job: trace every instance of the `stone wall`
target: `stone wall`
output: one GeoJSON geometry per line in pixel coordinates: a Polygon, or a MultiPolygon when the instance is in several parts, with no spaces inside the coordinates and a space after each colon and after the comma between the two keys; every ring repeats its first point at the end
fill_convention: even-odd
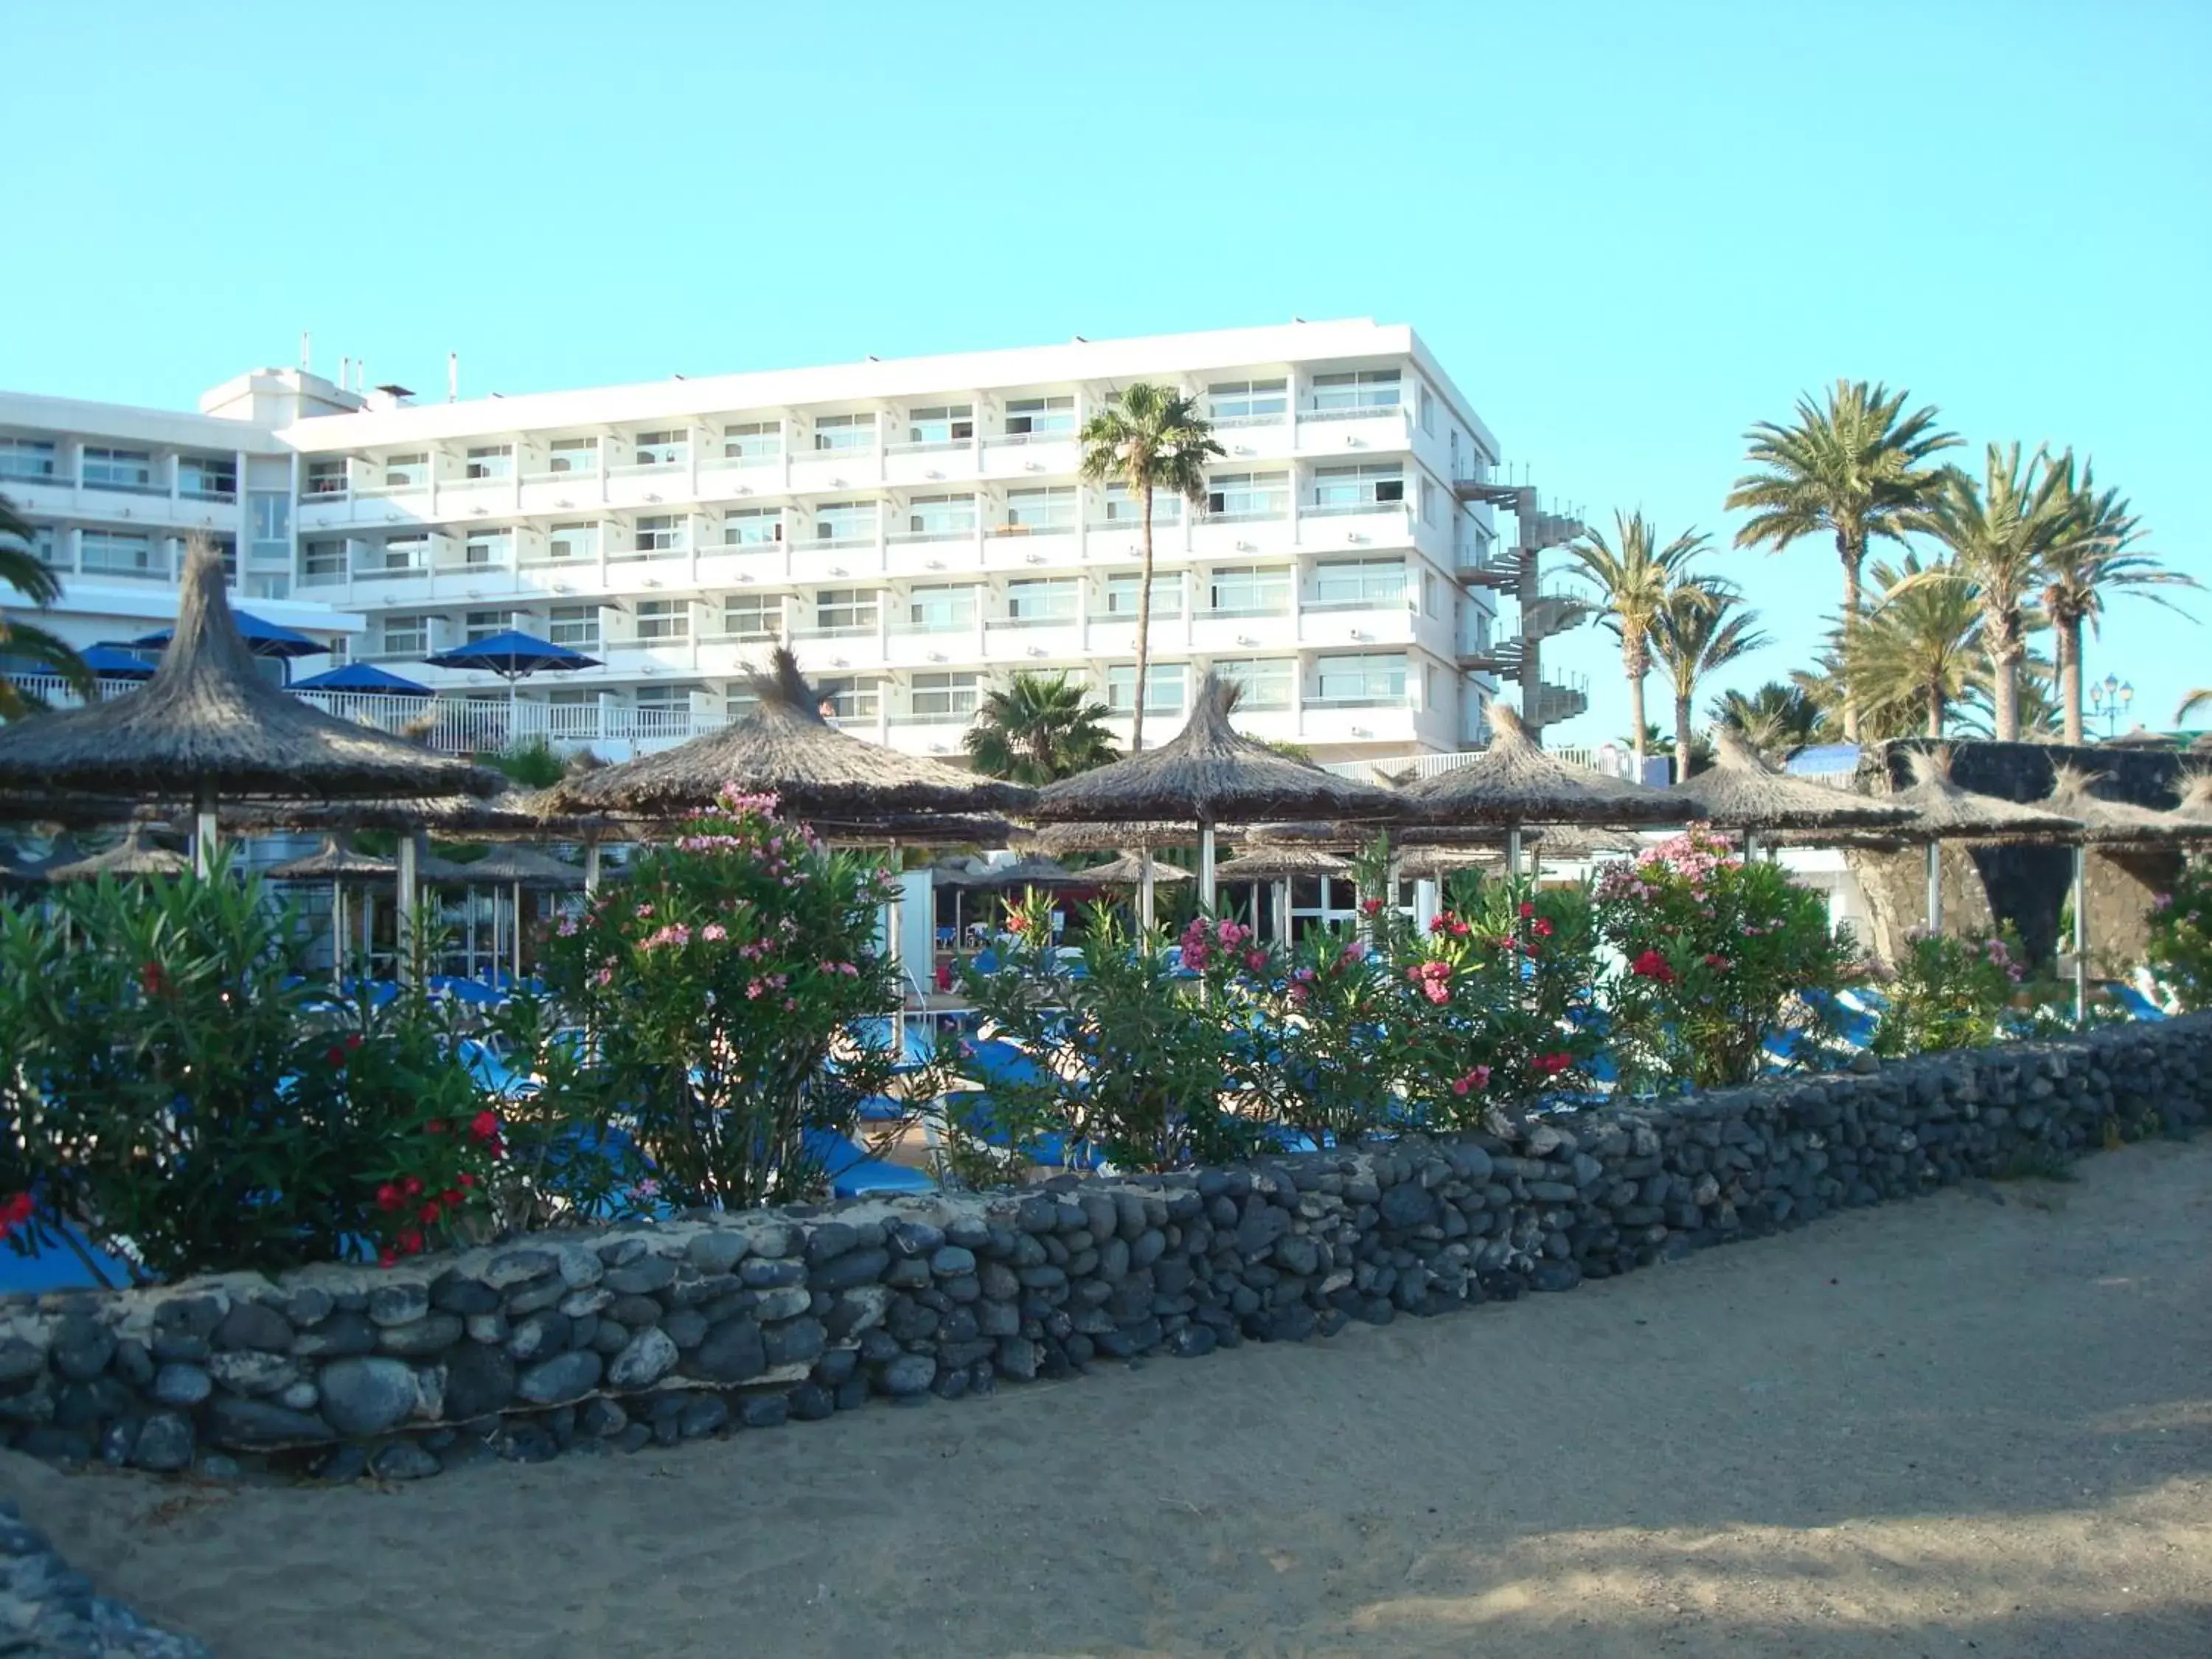
{"type": "Polygon", "coordinates": [[[1979,1176],[2029,1171],[2120,1138],[2195,1128],[2212,1112],[2212,1015],[2101,1030],[2068,1042],[2002,1047],[1519,1126],[1509,1134],[1421,1139],[1155,1177],[1056,1181],[1022,1191],[781,1211],[526,1239],[385,1271],[323,1267],[283,1276],[215,1278],[157,1291],[20,1298],[0,1306],[0,1432],[29,1453],[167,1471],[233,1474],[241,1455],[303,1464],[325,1478],[422,1476],[465,1459],[637,1447],[893,1401],[950,1397],[1152,1353],[1191,1358],[1248,1340],[1296,1340],[1616,1274],[1701,1249],[1979,1176]]]}

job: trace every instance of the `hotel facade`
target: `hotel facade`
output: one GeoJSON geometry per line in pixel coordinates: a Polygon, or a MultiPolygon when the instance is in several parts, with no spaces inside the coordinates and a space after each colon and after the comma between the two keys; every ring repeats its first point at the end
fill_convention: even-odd
{"type": "Polygon", "coordinates": [[[745,669],[787,641],[844,728],[908,750],[957,758],[980,698],[1013,670],[1066,671],[1091,686],[1124,737],[1134,699],[1140,502],[1079,478],[1079,429],[1126,384],[1151,380],[1194,396],[1226,453],[1211,465],[1202,502],[1158,496],[1147,726],[1156,743],[1173,731],[1207,669],[1243,686],[1240,726],[1340,763],[1479,747],[1499,680],[1528,674],[1547,719],[1579,711],[1580,688],[1547,682],[1497,615],[1502,592],[1547,633],[1532,559],[1499,544],[1498,441],[1411,329],[1358,319],[669,380],[586,391],[436,401],[287,368],[240,375],[181,414],[0,392],[0,481],[65,591],[48,622],[80,645],[137,636],[172,615],[180,547],[190,534],[210,535],[230,558],[241,605],[331,644],[335,661],[371,662],[431,689],[432,701],[307,694],[353,717],[428,728],[441,747],[491,748],[537,737],[611,759],[683,739],[744,712],[745,669]],[[490,676],[429,668],[424,657],[511,627],[577,649],[601,665],[525,681],[515,700],[490,676]]]}

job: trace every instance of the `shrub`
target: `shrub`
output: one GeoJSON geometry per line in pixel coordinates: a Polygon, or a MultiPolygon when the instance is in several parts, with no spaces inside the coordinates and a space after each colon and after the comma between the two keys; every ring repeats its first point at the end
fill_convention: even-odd
{"type": "Polygon", "coordinates": [[[1632,864],[1611,866],[1595,888],[1599,933],[1625,965],[1613,994],[1612,1024],[1625,1079],[1717,1087],[1747,1083],[1759,1076],[1769,1037],[1798,1062],[1824,1051],[1838,1022],[1832,995],[1855,975],[1856,956],[1848,934],[1832,930],[1822,895],[1795,885],[1777,865],[1738,860],[1724,842],[1695,828],[1649,849],[1632,864]]]}
{"type": "Polygon", "coordinates": [[[1408,1051],[1403,1040],[1406,996],[1393,981],[1389,962],[1357,937],[1335,929],[1316,929],[1300,941],[1285,960],[1272,951],[1261,951],[1264,967],[1248,956],[1244,966],[1271,976],[1258,992],[1255,1086],[1265,1101],[1267,1115],[1319,1144],[1347,1142],[1366,1133],[1392,1127],[1402,1115],[1399,1091],[1407,1073],[1408,1051]]]}
{"type": "Polygon", "coordinates": [[[2196,858],[2185,865],[2172,891],[2154,901],[2149,918],[2148,961],[2161,988],[2185,1012],[2212,1007],[2212,865],[2196,858]]]}
{"type": "Polygon", "coordinates": [[[2000,937],[1975,941],[1915,930],[1907,935],[1905,950],[1893,968],[1893,979],[1886,992],[1889,1003],[1873,1042],[1876,1052],[1887,1057],[1990,1044],[2005,1034],[2006,1018],[2024,973],[2012,948],[2000,937]]]}
{"type": "Polygon", "coordinates": [[[579,1026],[587,1060],[538,1097],[555,1118],[601,1147],[630,1139],[658,1197],[675,1206],[745,1206],[811,1196],[821,1173],[806,1149],[809,1129],[851,1134],[861,1101],[890,1085],[895,1060],[889,1041],[854,1036],[854,1023],[882,1018],[902,1004],[896,969],[875,941],[885,878],[875,860],[826,848],[804,828],[778,818],[774,799],[728,790],[714,808],[634,860],[632,878],[561,925],[542,964],[548,988],[579,1026]]]}
{"type": "Polygon", "coordinates": [[[1240,924],[1194,917],[1182,936],[1183,958],[1195,977],[1175,979],[1162,934],[1133,936],[1109,908],[1098,906],[1089,920],[1079,969],[1063,964],[1050,943],[1042,906],[1032,902],[1009,913],[999,971],[986,974],[963,963],[963,984],[986,1022],[1026,1048],[1039,1073],[993,1080],[987,1121],[954,1102],[950,1116],[1021,1152],[1033,1152],[1054,1134],[1089,1143],[1119,1167],[1151,1170],[1232,1159],[1258,1149],[1267,1126],[1260,1117],[1230,1108],[1258,1101],[1253,1014],[1273,966],[1255,972],[1249,933],[1240,924]]]}
{"type": "Polygon", "coordinates": [[[8,1033],[0,1088],[15,1134],[0,1150],[0,1193],[11,1195],[18,1249],[58,1249],[72,1231],[133,1261],[140,1277],[171,1279],[207,1271],[268,1270],[344,1255],[410,1254],[474,1223],[497,1146],[497,1121],[471,1134],[488,1103],[455,1055],[436,1012],[417,994],[384,1007],[335,1006],[298,975],[301,930],[257,879],[239,882],[221,868],[212,877],[77,887],[54,896],[48,914],[9,910],[0,915],[0,1030],[8,1033]]]}

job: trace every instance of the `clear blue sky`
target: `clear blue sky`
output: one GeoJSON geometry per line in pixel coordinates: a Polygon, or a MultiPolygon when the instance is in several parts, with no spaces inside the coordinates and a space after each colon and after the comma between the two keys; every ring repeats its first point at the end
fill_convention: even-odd
{"type": "MultiPolygon", "coordinates": [[[[374,374],[434,388],[452,349],[474,394],[1347,314],[1413,323],[1503,440],[1555,498],[1727,534],[1744,426],[1839,374],[1906,385],[1968,439],[2072,443],[2132,496],[2167,559],[2212,582],[2201,398],[2212,342],[2212,5],[2182,0],[1436,4],[726,4],[152,5],[8,7],[8,258],[0,386],[177,407],[250,363],[290,362],[311,327],[319,368],[364,356],[374,374]]],[[[1736,678],[1749,684],[1806,664],[1838,586],[1832,550],[1808,544],[1779,558],[1721,551],[1778,639],[1736,678]]],[[[2212,631],[2124,599],[2090,666],[2133,678],[2139,711],[2162,723],[2184,686],[2212,682],[2212,631]]],[[[1586,629],[1556,654],[1593,673],[1596,708],[1560,736],[1593,742],[1626,729],[1611,636],[1586,629]]]]}

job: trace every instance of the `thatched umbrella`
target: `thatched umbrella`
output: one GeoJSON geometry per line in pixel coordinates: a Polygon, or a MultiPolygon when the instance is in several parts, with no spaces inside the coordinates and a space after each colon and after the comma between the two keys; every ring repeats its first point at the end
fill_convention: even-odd
{"type": "Polygon", "coordinates": [[[1354,872],[1351,860],[1310,845],[1282,844],[1255,845],[1219,866],[1215,873],[1217,884],[1262,883],[1270,886],[1276,939],[1286,947],[1290,941],[1291,882],[1306,876],[1346,878],[1354,872]]]}
{"type": "Polygon", "coordinates": [[[1516,877],[1520,871],[1522,830],[1528,824],[1626,825],[1678,821],[1681,811],[1664,793],[1564,761],[1541,749],[1528,733],[1517,712],[1507,705],[1493,704],[1488,712],[1492,732],[1491,744],[1468,763],[1411,781],[1401,791],[1423,829],[1501,826],[1505,833],[1508,873],[1516,877]]]}
{"type": "Polygon", "coordinates": [[[1965,790],[1950,779],[1950,754],[1914,750],[1909,757],[1914,783],[1888,797],[1895,804],[1911,807],[1917,815],[1905,831],[1923,842],[1926,867],[1926,926],[1930,933],[1940,931],[1942,921],[1940,842],[1948,840],[1984,843],[2074,837],[2084,829],[2081,821],[2057,813],[1965,790]]]}
{"type": "Polygon", "coordinates": [[[1844,830],[1910,824],[1914,813],[1910,806],[1861,796],[1832,786],[1803,781],[1775,770],[1741,735],[1723,727],[1713,732],[1717,758],[1712,768],[1656,793],[1673,802],[1673,821],[1692,820],[1743,833],[1746,860],[1754,855],[1756,835],[1769,830],[1844,830]]]}
{"type": "Polygon", "coordinates": [[[106,851],[64,864],[46,866],[41,872],[46,881],[56,884],[96,880],[104,875],[134,878],[183,875],[191,871],[193,863],[183,855],[155,842],[151,827],[143,823],[132,823],[120,842],[106,851]]]}
{"type": "Polygon", "coordinates": [[[759,702],[743,719],[671,748],[564,780],[547,793],[556,810],[623,813],[665,820],[711,807],[726,787],[777,796],[783,810],[799,818],[866,826],[882,818],[929,812],[971,813],[1020,811],[1033,799],[1029,788],[864,741],[835,727],[820,713],[820,696],[805,681],[790,649],[778,646],[767,672],[749,672],[749,686],[759,702]]]}
{"type": "Polygon", "coordinates": [[[2077,1022],[2086,1019],[2087,996],[2087,848],[2089,845],[2144,847],[2212,836],[2212,823],[2105,799],[2092,793],[2093,775],[2078,768],[2063,763],[2053,766],[2053,786],[2039,804],[2047,810],[2079,823],[2074,836],[2073,902],[2075,927],[2074,947],[2077,1022]]]}
{"type": "Polygon", "coordinates": [[[1090,886],[1139,886],[1146,883],[1181,883],[1194,879],[1192,872],[1175,865],[1154,865],[1146,854],[1125,853],[1107,863],[1075,872],[1080,882],[1090,886]]]}
{"type": "Polygon", "coordinates": [[[347,884],[366,884],[391,879],[398,873],[395,863],[355,849],[343,834],[326,834],[318,852],[271,867],[266,873],[271,880],[295,884],[330,884],[332,907],[333,974],[342,978],[344,970],[348,927],[345,892],[347,884]]]}
{"type": "Polygon", "coordinates": [[[1073,872],[1052,859],[1029,854],[1004,864],[957,866],[939,866],[933,868],[933,885],[951,890],[954,899],[953,937],[957,944],[963,927],[964,895],[969,890],[1049,890],[1087,884],[1088,877],[1073,872]]]}
{"type": "Polygon", "coordinates": [[[1041,854],[1054,857],[1083,853],[1189,847],[1196,845],[1199,837],[1194,823],[1151,821],[1122,823],[1105,821],[1094,823],[1075,822],[1047,824],[1036,830],[1029,839],[1041,854]]]}
{"type": "Polygon", "coordinates": [[[2212,827],[2212,769],[2185,772],[2182,776],[2180,798],[2168,816],[2194,826],[2212,827]]]}
{"type": "MultiPolygon", "coordinates": [[[[1395,793],[1326,772],[1237,732],[1230,720],[1242,688],[1208,672],[1183,729],[1168,743],[1048,786],[1039,793],[1030,815],[1042,822],[1180,819],[1195,822],[1199,830],[1200,902],[1210,908],[1212,901],[1215,827],[1219,823],[1307,817],[1373,821],[1395,821],[1403,811],[1395,793]]],[[[1140,912],[1146,926],[1152,922],[1150,884],[1140,885],[1140,912]]]]}
{"type": "Polygon", "coordinates": [[[492,792],[501,781],[461,758],[431,753],[395,737],[327,715],[265,682],[236,624],[225,592],[222,561],[211,544],[197,544],[186,557],[173,641],[144,688],[80,708],[34,717],[0,731],[0,790],[76,791],[113,796],[188,799],[198,820],[198,860],[204,869],[213,852],[217,798],[296,799],[492,792]]]}

